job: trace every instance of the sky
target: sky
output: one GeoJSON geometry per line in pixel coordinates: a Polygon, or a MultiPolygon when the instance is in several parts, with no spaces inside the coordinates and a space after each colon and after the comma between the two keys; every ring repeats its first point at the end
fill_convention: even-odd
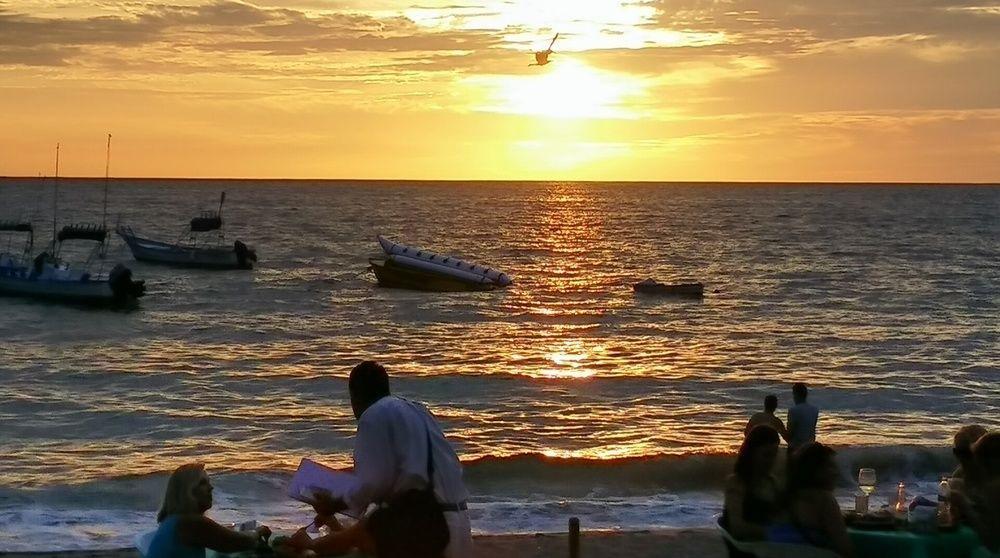
{"type": "Polygon", "coordinates": [[[231,0],[0,0],[0,176],[52,175],[55,143],[61,143],[60,175],[104,176],[106,134],[113,134],[111,174],[123,177],[343,178],[553,180],[1000,182],[1000,2],[994,0],[231,0]],[[549,65],[528,66],[558,31],[549,65]]]}

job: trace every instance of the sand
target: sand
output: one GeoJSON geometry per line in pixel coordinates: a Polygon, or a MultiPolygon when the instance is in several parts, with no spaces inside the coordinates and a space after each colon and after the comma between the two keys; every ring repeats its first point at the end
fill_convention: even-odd
{"type": "MultiPolygon", "coordinates": [[[[672,530],[618,532],[599,531],[582,533],[580,558],[647,558],[675,556],[682,557],[725,558],[725,549],[717,532],[711,529],[682,529],[672,530]]],[[[475,538],[475,558],[555,558],[568,556],[568,536],[564,534],[540,534],[536,535],[513,535],[479,536],[475,538]]],[[[19,553],[0,553],[2,558],[140,558],[134,549],[117,550],[19,553]]]]}

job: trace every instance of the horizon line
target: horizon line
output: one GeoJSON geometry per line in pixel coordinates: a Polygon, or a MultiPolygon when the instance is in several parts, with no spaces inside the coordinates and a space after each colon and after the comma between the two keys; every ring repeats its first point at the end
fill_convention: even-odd
{"type": "MultiPolygon", "coordinates": [[[[953,181],[874,181],[854,180],[846,181],[824,180],[817,181],[795,180],[646,180],[538,179],[463,179],[389,178],[285,178],[263,177],[250,178],[242,177],[126,177],[82,176],[60,176],[59,179],[73,180],[144,181],[211,181],[216,182],[269,181],[292,182],[379,182],[464,183],[531,183],[535,184],[552,183],[634,184],[712,185],[728,184],[745,185],[814,185],[818,186],[829,185],[915,186],[1000,186],[1000,181],[963,182],[953,181]]],[[[8,176],[0,175],[0,180],[45,180],[57,178],[53,176],[8,176]]]]}

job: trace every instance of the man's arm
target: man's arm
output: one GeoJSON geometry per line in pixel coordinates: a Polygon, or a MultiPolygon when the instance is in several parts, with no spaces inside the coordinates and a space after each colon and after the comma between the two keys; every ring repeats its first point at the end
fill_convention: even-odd
{"type": "Polygon", "coordinates": [[[352,509],[364,510],[370,504],[388,496],[391,492],[395,481],[396,473],[395,452],[392,438],[390,434],[391,425],[388,417],[383,413],[370,415],[366,414],[364,418],[359,424],[355,440],[354,457],[354,473],[358,480],[356,487],[344,496],[345,503],[352,509]]]}
{"type": "Polygon", "coordinates": [[[779,418],[775,417],[775,419],[777,426],[777,430],[782,439],[784,439],[787,444],[789,440],[789,433],[783,422],[779,418]]]}

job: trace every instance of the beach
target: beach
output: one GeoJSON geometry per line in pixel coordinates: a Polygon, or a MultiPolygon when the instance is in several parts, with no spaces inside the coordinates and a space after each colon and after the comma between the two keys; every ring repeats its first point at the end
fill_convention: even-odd
{"type": "MultiPolygon", "coordinates": [[[[625,532],[595,531],[581,533],[581,558],[650,558],[668,556],[711,558],[722,558],[725,554],[725,549],[717,532],[710,529],[685,529],[625,532]]],[[[568,536],[564,534],[527,534],[523,535],[495,535],[475,537],[474,558],[548,558],[568,555],[568,536]]],[[[117,550],[53,552],[0,553],[3,558],[139,558],[139,554],[130,548],[117,550]]]]}

